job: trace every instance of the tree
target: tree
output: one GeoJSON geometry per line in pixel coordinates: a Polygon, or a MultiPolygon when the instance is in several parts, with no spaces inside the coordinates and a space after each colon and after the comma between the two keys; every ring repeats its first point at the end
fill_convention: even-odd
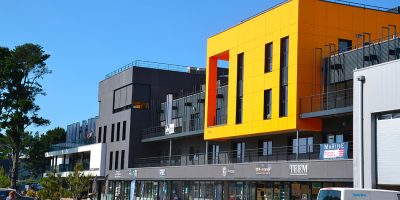
{"type": "Polygon", "coordinates": [[[76,199],[81,199],[86,192],[87,194],[90,187],[90,184],[93,177],[91,175],[87,175],[85,176],[83,172],[83,167],[82,163],[78,163],[75,167],[74,172],[67,177],[67,182],[70,188],[70,194],[73,199],[78,200],[76,199]]]}
{"type": "Polygon", "coordinates": [[[65,142],[66,138],[66,132],[63,128],[57,127],[56,128],[49,130],[44,134],[40,135],[37,133],[31,136],[30,143],[27,152],[26,166],[30,173],[31,177],[37,178],[44,173],[49,166],[49,159],[44,156],[46,152],[50,151],[51,145],[59,143],[65,142]]]}
{"type": "Polygon", "coordinates": [[[40,95],[46,95],[39,81],[47,74],[51,73],[45,62],[50,56],[43,51],[41,46],[33,44],[25,44],[15,47],[12,51],[5,48],[1,48],[0,63],[0,74],[2,74],[2,82],[0,100],[1,109],[0,122],[0,127],[4,131],[11,149],[11,187],[15,189],[18,177],[19,158],[21,150],[25,148],[23,139],[27,138],[28,132],[26,132],[26,128],[31,125],[40,126],[49,124],[49,120],[44,119],[37,114],[40,108],[35,102],[36,98],[40,95]]]}
{"type": "Polygon", "coordinates": [[[10,181],[3,168],[1,166],[0,168],[0,186],[1,188],[5,188],[10,186],[10,181]]]}
{"type": "Polygon", "coordinates": [[[62,198],[60,197],[65,197],[65,196],[67,192],[65,188],[67,188],[66,186],[66,182],[65,178],[62,178],[59,174],[51,173],[50,173],[48,177],[42,178],[40,181],[41,186],[44,188],[37,192],[40,199],[46,199],[57,200],[62,198]]]}

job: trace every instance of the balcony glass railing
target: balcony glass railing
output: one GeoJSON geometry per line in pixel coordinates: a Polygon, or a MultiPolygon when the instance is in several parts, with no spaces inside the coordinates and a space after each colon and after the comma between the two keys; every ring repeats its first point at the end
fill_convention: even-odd
{"type": "MultiPolygon", "coordinates": [[[[241,163],[260,162],[281,161],[304,160],[320,160],[320,144],[314,144],[316,145],[299,146],[299,150],[298,159],[296,153],[296,146],[289,146],[273,147],[270,152],[265,152],[265,149],[249,149],[244,152],[232,151],[223,151],[216,153],[209,152],[208,154],[202,153],[179,155],[154,157],[140,158],[136,159],[135,163],[135,167],[149,167],[172,166],[204,165],[209,164],[222,164],[241,163]]],[[[353,158],[353,151],[352,144],[351,141],[348,145],[348,157],[349,159],[353,158]]]]}
{"type": "Polygon", "coordinates": [[[67,149],[74,148],[81,146],[88,145],[88,144],[92,144],[96,143],[96,138],[94,137],[90,137],[92,138],[85,139],[69,142],[62,143],[51,145],[50,150],[51,151],[55,151],[67,149]]]}

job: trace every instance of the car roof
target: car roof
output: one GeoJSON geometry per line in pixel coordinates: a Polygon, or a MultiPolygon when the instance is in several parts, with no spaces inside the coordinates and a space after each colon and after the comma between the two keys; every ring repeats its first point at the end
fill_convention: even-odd
{"type": "Polygon", "coordinates": [[[335,187],[330,187],[326,188],[321,188],[321,190],[332,190],[349,191],[372,191],[389,192],[393,192],[400,193],[399,191],[390,190],[376,189],[371,189],[355,188],[351,188],[335,187]]]}

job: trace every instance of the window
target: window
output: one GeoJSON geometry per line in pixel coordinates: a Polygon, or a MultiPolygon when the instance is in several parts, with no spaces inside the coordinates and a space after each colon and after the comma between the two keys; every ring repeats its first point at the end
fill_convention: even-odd
{"type": "Polygon", "coordinates": [[[150,103],[149,105],[150,100],[150,96],[151,90],[149,85],[141,84],[134,84],[133,87],[132,106],[133,109],[150,109],[150,103]]]}
{"type": "Polygon", "coordinates": [[[106,138],[107,138],[106,134],[107,136],[107,126],[104,126],[103,139],[103,143],[106,143],[106,138]]]}
{"type": "Polygon", "coordinates": [[[119,162],[119,151],[116,151],[115,154],[115,170],[119,169],[118,168],[119,162]]]}
{"type": "Polygon", "coordinates": [[[111,142],[114,142],[114,134],[115,128],[115,124],[112,124],[111,133],[111,142]]]}
{"type": "Polygon", "coordinates": [[[110,152],[109,161],[109,170],[112,170],[113,154],[113,152],[110,152]]]}
{"type": "Polygon", "coordinates": [[[189,161],[197,161],[199,158],[199,152],[200,152],[198,147],[196,147],[190,146],[189,149],[189,161]]]}
{"type": "Polygon", "coordinates": [[[328,134],[327,137],[327,141],[329,144],[334,143],[343,143],[344,141],[344,135],[342,134],[328,134]]]}
{"type": "Polygon", "coordinates": [[[120,122],[118,122],[117,125],[117,130],[116,137],[116,141],[119,141],[120,139],[120,122]]]}
{"type": "Polygon", "coordinates": [[[265,73],[273,71],[272,70],[272,62],[273,52],[272,54],[273,50],[273,44],[272,42],[265,45],[265,63],[264,65],[265,69],[264,71],[265,73]]]}
{"type": "Polygon", "coordinates": [[[114,90],[114,96],[113,111],[116,112],[124,110],[129,108],[131,104],[132,100],[132,84],[131,84],[118,89],[114,90]]]}
{"type": "Polygon", "coordinates": [[[271,89],[267,90],[264,90],[264,119],[270,119],[271,117],[271,89]]]}
{"type": "Polygon", "coordinates": [[[284,117],[288,115],[288,72],[289,52],[289,37],[281,38],[280,62],[280,88],[279,115],[280,117],[284,117]]]}
{"type": "Polygon", "coordinates": [[[121,170],[124,169],[124,164],[125,154],[125,150],[122,150],[121,153],[121,170]]]}
{"type": "Polygon", "coordinates": [[[300,149],[299,150],[299,154],[306,153],[312,153],[313,151],[313,137],[306,137],[302,138],[299,138],[299,147],[297,148],[297,139],[294,139],[292,140],[293,152],[295,154],[297,153],[297,149],[300,149]]]}
{"type": "Polygon", "coordinates": [[[261,140],[260,139],[258,147],[259,145],[259,150],[258,152],[259,156],[267,156],[272,155],[272,141],[268,140],[261,140]]]}
{"type": "Polygon", "coordinates": [[[236,124],[241,124],[242,122],[243,110],[242,112],[243,106],[243,80],[244,62],[244,53],[242,53],[237,55],[237,85],[236,104],[236,124]]]}
{"type": "Polygon", "coordinates": [[[122,140],[125,140],[126,138],[126,121],[123,121],[122,137],[122,140]]]}
{"type": "Polygon", "coordinates": [[[97,140],[98,138],[98,143],[101,143],[101,138],[102,140],[101,135],[102,127],[99,127],[98,133],[98,137],[97,140]]]}
{"type": "Polygon", "coordinates": [[[352,49],[352,41],[350,40],[343,39],[339,39],[338,44],[339,49],[339,53],[341,53],[352,49]]]}
{"type": "Polygon", "coordinates": [[[236,160],[236,162],[244,162],[245,160],[245,142],[238,142],[234,143],[234,157],[236,160]]]}

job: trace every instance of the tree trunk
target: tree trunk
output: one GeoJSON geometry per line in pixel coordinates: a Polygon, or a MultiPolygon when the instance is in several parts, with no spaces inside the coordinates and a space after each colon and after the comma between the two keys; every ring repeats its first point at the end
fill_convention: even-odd
{"type": "Polygon", "coordinates": [[[13,189],[17,189],[18,172],[19,166],[19,148],[14,148],[12,152],[12,160],[11,177],[11,188],[13,189]]]}

